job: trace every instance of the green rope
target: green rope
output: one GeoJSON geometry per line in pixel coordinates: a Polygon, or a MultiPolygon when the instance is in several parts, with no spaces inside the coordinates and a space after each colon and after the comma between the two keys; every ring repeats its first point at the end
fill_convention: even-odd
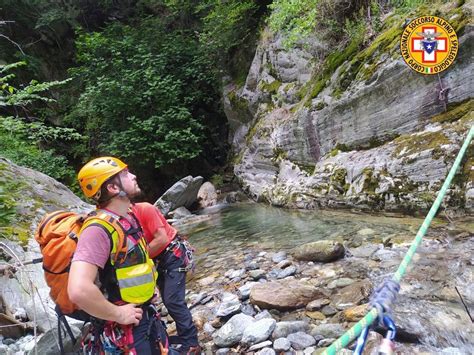
{"type": "MultiPolygon", "coordinates": [[[[421,242],[445,195],[468,147],[474,135],[474,126],[471,126],[463,145],[460,150],[453,165],[446,178],[443,185],[438,193],[437,197],[423,223],[417,233],[412,244],[395,274],[392,279],[399,283],[403,276],[414,255],[417,248],[421,242]]],[[[332,355],[344,348],[358,336],[364,328],[371,325],[378,318],[378,312],[376,308],[372,308],[368,314],[338,339],[329,347],[323,352],[323,355],[332,355]]]]}

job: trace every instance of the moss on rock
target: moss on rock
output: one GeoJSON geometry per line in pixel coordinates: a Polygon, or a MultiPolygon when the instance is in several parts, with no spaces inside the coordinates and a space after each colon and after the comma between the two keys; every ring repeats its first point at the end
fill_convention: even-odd
{"type": "Polygon", "coordinates": [[[237,89],[229,92],[227,95],[229,99],[231,105],[233,109],[239,112],[244,112],[248,110],[248,102],[237,94],[237,89]]]}
{"type": "Polygon", "coordinates": [[[450,143],[449,139],[445,135],[442,130],[434,132],[424,132],[420,134],[415,134],[403,135],[397,138],[393,141],[396,145],[393,154],[394,157],[399,158],[407,157],[410,155],[418,153],[431,149],[433,150],[438,149],[442,145],[450,143]]]}
{"type": "Polygon", "coordinates": [[[374,172],[373,168],[369,167],[363,169],[362,173],[364,177],[363,187],[362,191],[370,195],[374,196],[376,195],[375,191],[379,185],[379,182],[374,173],[374,172]]]}
{"type": "Polygon", "coordinates": [[[259,83],[258,88],[262,91],[268,92],[270,94],[275,94],[279,91],[278,90],[282,84],[280,81],[276,80],[273,81],[268,83],[269,82],[262,81],[259,83]]]}
{"type": "Polygon", "coordinates": [[[336,168],[330,178],[330,181],[333,187],[341,193],[343,194],[346,193],[350,186],[350,185],[346,183],[347,170],[346,169],[341,167],[342,168],[336,168]]]}
{"type": "Polygon", "coordinates": [[[313,175],[316,166],[315,164],[296,162],[292,161],[300,170],[305,172],[309,175],[313,175]]]}
{"type": "Polygon", "coordinates": [[[433,123],[445,123],[450,122],[448,123],[454,122],[460,119],[466,115],[474,111],[474,99],[471,98],[459,103],[453,103],[448,105],[447,113],[446,111],[438,115],[434,116],[430,119],[433,123]]]}

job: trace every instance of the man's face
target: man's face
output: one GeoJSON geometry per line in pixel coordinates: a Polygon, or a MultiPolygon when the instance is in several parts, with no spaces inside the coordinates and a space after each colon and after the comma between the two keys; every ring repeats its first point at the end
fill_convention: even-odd
{"type": "Polygon", "coordinates": [[[124,169],[124,170],[120,172],[120,177],[123,189],[127,194],[130,197],[134,197],[138,196],[141,192],[141,190],[137,182],[136,176],[129,171],[128,169],[124,169]]]}

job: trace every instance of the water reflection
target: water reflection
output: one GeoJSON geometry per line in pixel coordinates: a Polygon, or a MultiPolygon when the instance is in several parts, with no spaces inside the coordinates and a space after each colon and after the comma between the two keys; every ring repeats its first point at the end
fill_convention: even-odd
{"type": "Polygon", "coordinates": [[[190,235],[193,244],[200,250],[211,250],[218,248],[222,252],[243,248],[258,246],[260,250],[274,251],[290,249],[300,244],[323,239],[340,239],[349,240],[353,238],[369,241],[375,238],[379,240],[389,236],[404,235],[415,235],[416,231],[423,221],[419,219],[396,216],[376,216],[337,211],[327,211],[289,210],[276,208],[265,205],[251,203],[247,204],[230,205],[211,215],[210,219],[193,226],[181,227],[182,232],[190,235]]]}

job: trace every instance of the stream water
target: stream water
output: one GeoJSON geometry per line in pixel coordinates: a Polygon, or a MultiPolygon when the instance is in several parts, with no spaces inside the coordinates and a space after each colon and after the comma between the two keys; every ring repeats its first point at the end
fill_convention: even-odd
{"type": "MultiPolygon", "coordinates": [[[[181,232],[189,235],[192,243],[196,248],[197,267],[194,276],[189,281],[189,288],[198,291],[199,287],[197,280],[210,275],[221,277],[227,270],[242,268],[245,262],[264,252],[270,253],[282,251],[290,252],[292,248],[304,243],[325,239],[332,239],[342,241],[349,251],[342,261],[327,264],[327,268],[339,266],[341,271],[336,277],[347,277],[346,272],[360,264],[369,270],[361,278],[368,277],[376,286],[383,277],[391,276],[398,266],[423,220],[399,215],[371,215],[340,211],[327,211],[287,210],[254,203],[223,206],[205,211],[210,217],[196,224],[178,226],[181,232]],[[351,258],[351,250],[378,245],[378,257],[368,256],[364,259],[351,258]],[[392,242],[394,247],[383,247],[392,242]],[[358,265],[352,260],[358,260],[358,265]]],[[[395,317],[401,328],[402,341],[415,343],[421,346],[420,351],[469,354],[474,353],[474,327],[468,316],[468,310],[474,315],[474,252],[474,223],[469,220],[454,226],[443,220],[435,219],[403,282],[395,317]],[[466,307],[462,303],[456,289],[463,297],[466,307]]]]}
{"type": "MultiPolygon", "coordinates": [[[[248,204],[226,205],[210,211],[209,219],[193,225],[184,225],[179,228],[182,233],[190,235],[193,243],[197,248],[200,261],[204,261],[216,255],[229,252],[240,252],[249,248],[272,252],[283,250],[288,250],[301,244],[324,239],[342,240],[354,245],[363,242],[378,243],[387,238],[412,240],[423,220],[418,218],[405,217],[400,215],[380,216],[347,212],[322,210],[318,211],[304,210],[288,210],[255,203],[248,204]]],[[[440,221],[435,221],[432,226],[440,226],[447,223],[440,221]]],[[[209,209],[202,212],[209,213],[209,209]]]]}

